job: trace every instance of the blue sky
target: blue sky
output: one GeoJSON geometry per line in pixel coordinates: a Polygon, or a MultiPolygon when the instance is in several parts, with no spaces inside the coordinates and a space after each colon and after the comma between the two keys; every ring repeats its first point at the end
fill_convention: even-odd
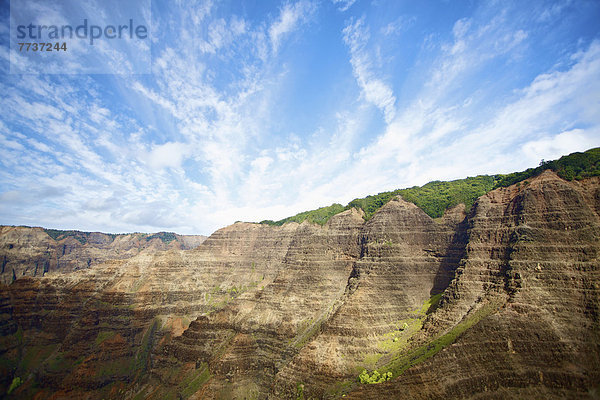
{"type": "Polygon", "coordinates": [[[9,3],[2,0],[0,40],[0,223],[110,232],[155,231],[206,234],[239,220],[279,219],[303,211],[388,190],[482,174],[505,173],[537,166],[540,161],[600,145],[600,1],[439,1],[361,0],[295,1],[152,1],[151,19],[152,74],[10,74],[9,3]]]}

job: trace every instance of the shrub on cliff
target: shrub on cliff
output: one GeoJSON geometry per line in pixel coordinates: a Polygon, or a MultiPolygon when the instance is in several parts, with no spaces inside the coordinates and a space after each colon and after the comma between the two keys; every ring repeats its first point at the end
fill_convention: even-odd
{"type": "Polygon", "coordinates": [[[375,384],[384,382],[390,380],[392,377],[392,373],[388,372],[381,374],[375,369],[372,374],[369,374],[367,370],[363,370],[359,376],[360,383],[367,384],[375,384]]]}
{"type": "Polygon", "coordinates": [[[21,378],[19,377],[15,377],[12,381],[8,389],[7,394],[9,395],[17,388],[22,384],[21,378]]]}

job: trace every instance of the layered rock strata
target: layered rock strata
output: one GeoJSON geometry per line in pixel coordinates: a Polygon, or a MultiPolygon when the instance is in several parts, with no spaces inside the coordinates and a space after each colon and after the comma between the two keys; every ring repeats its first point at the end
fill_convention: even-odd
{"type": "Polygon", "coordinates": [[[19,226],[0,226],[0,283],[8,284],[15,280],[24,276],[43,276],[47,273],[60,270],[65,272],[69,272],[94,266],[109,260],[122,259],[127,259],[143,251],[155,252],[160,250],[177,249],[185,250],[195,248],[205,240],[206,236],[196,235],[179,235],[170,233],[146,234],[122,234],[114,235],[95,232],[64,231],[48,230],[41,228],[34,228],[19,226]]]}
{"type": "Polygon", "coordinates": [[[189,329],[162,349],[153,370],[166,392],[158,390],[156,398],[162,397],[174,389],[180,395],[184,394],[186,388],[177,387],[161,373],[170,370],[169,366],[187,364],[194,368],[185,372],[192,375],[208,367],[211,377],[203,389],[203,396],[207,398],[221,398],[233,393],[252,392],[262,398],[270,393],[273,380],[280,370],[309,342],[320,332],[322,324],[334,314],[340,306],[354,262],[359,255],[358,235],[364,222],[361,212],[350,210],[331,218],[324,227],[303,223],[297,227],[287,249],[283,263],[270,283],[240,296],[230,305],[220,312],[199,319],[191,325],[189,329]],[[223,382],[229,382],[224,388],[223,382]]]}
{"type": "Polygon", "coordinates": [[[241,223],[219,230],[196,249],[143,252],[131,258],[103,263],[75,272],[18,279],[9,286],[0,286],[0,357],[4,388],[18,375],[24,381],[15,396],[47,398],[307,398],[513,398],[595,398],[600,380],[599,269],[600,231],[600,178],[567,182],[548,171],[528,182],[493,191],[481,197],[467,216],[460,206],[435,221],[414,205],[397,198],[387,203],[366,223],[360,211],[350,210],[332,217],[324,226],[291,223],[280,227],[241,223]],[[378,384],[360,384],[357,379],[362,370],[392,373],[392,380],[378,384]]]}
{"type": "Polygon", "coordinates": [[[243,292],[272,281],[282,262],[297,224],[292,224],[276,229],[254,224],[239,224],[217,231],[202,247],[188,251],[143,252],[127,260],[115,260],[90,268],[69,273],[58,272],[39,278],[24,277],[7,286],[0,285],[0,330],[3,334],[0,356],[2,360],[4,384],[8,385],[12,376],[30,375],[29,380],[44,388],[43,393],[61,393],[68,398],[78,398],[96,390],[94,398],[122,396],[128,383],[141,379],[150,365],[150,351],[156,344],[172,335],[180,335],[196,317],[220,309],[243,292]]]}
{"type": "Polygon", "coordinates": [[[384,384],[363,386],[348,398],[380,398],[384,396],[419,399],[446,398],[596,398],[600,376],[600,322],[598,312],[600,304],[600,278],[598,257],[600,246],[599,192],[597,178],[579,182],[566,182],[547,171],[529,183],[493,191],[479,199],[468,221],[468,241],[465,257],[456,272],[456,277],[445,292],[438,310],[431,315],[425,326],[430,336],[446,333],[471,319],[482,318],[450,345],[428,360],[406,371],[401,377],[384,384]]]}

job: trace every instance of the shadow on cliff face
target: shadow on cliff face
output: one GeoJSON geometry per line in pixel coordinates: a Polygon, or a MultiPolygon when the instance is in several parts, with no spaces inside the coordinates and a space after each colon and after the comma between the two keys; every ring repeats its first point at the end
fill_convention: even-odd
{"type": "Polygon", "coordinates": [[[466,216],[461,222],[456,225],[454,233],[450,242],[445,251],[441,255],[441,263],[434,279],[433,285],[430,291],[431,296],[444,292],[454,278],[455,276],[455,272],[466,253],[466,247],[468,240],[468,232],[467,234],[468,220],[469,216],[466,216]]]}

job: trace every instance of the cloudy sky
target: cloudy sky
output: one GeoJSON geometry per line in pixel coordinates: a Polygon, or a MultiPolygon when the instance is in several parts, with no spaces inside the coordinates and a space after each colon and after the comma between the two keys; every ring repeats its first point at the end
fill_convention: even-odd
{"type": "Polygon", "coordinates": [[[600,145],[600,1],[435,1],[393,0],[263,1],[151,1],[151,74],[10,74],[9,2],[2,0],[0,37],[0,223],[110,232],[167,231],[190,234],[208,234],[237,220],[279,219],[303,211],[388,190],[482,174],[505,173],[537,166],[540,161],[600,145]]]}

